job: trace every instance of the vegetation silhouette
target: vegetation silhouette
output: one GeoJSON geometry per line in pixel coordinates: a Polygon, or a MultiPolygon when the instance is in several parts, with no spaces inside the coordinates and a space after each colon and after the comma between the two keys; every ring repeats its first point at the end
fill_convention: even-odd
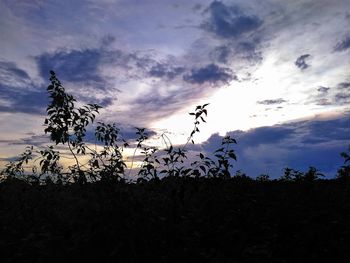
{"type": "MultiPolygon", "coordinates": [[[[43,150],[34,150],[33,146],[27,147],[25,151],[17,161],[10,162],[2,172],[3,176],[14,176],[35,183],[44,183],[48,180],[57,183],[78,183],[83,184],[88,182],[103,181],[126,181],[125,172],[127,168],[123,154],[125,147],[130,147],[129,143],[120,136],[120,129],[114,124],[106,124],[99,121],[95,131],[95,138],[104,147],[99,152],[96,147],[91,147],[84,141],[88,125],[94,122],[97,114],[102,107],[96,104],[88,104],[80,107],[76,107],[76,100],[72,95],[68,94],[54,72],[50,71],[50,84],[47,88],[51,101],[47,108],[47,117],[44,122],[45,132],[50,135],[50,139],[56,145],[66,146],[75,162],[75,164],[68,167],[68,171],[64,171],[63,167],[60,163],[61,157],[60,152],[52,145],[43,150]],[[30,174],[26,173],[23,166],[34,160],[30,174]],[[82,156],[90,156],[89,160],[85,163],[81,162],[82,156]],[[34,165],[39,160],[39,169],[34,165]]],[[[134,153],[134,157],[137,149],[144,155],[138,174],[138,180],[158,179],[160,175],[167,176],[196,176],[219,177],[230,177],[231,160],[236,160],[236,156],[231,146],[237,142],[229,136],[222,139],[222,147],[214,152],[215,160],[205,157],[202,153],[198,156],[200,160],[194,161],[188,168],[183,165],[184,161],[187,157],[187,147],[190,142],[194,144],[193,136],[200,131],[199,126],[201,122],[205,122],[208,104],[196,107],[194,112],[189,113],[194,119],[193,128],[187,141],[183,146],[174,147],[165,133],[161,135],[167,147],[161,152],[155,147],[150,147],[144,142],[149,138],[145,128],[136,128],[137,141],[134,153]]]]}
{"type": "Polygon", "coordinates": [[[237,158],[232,147],[236,142],[232,137],[225,137],[217,150],[210,156],[200,153],[194,161],[186,161],[189,145],[207,115],[207,104],[198,106],[189,114],[194,118],[193,127],[186,143],[181,146],[174,146],[166,134],[161,136],[167,146],[163,150],[147,145],[148,135],[144,128],[136,128],[136,139],[134,156],[138,150],[144,156],[138,171],[136,181],[130,182],[126,175],[131,172],[123,158],[123,151],[132,144],[121,138],[119,128],[114,124],[96,123],[95,136],[99,145],[93,146],[85,142],[88,125],[94,122],[101,107],[95,103],[77,107],[75,98],[67,93],[55,73],[51,71],[50,84],[47,89],[51,99],[44,124],[45,130],[54,144],[41,150],[29,145],[18,159],[9,163],[1,173],[4,178],[0,184],[0,262],[60,262],[64,261],[137,262],[309,262],[319,261],[346,262],[350,257],[350,205],[350,148],[341,154],[345,164],[339,168],[335,179],[322,179],[323,175],[315,167],[311,167],[305,172],[286,167],[282,176],[273,180],[263,173],[254,180],[240,170],[231,175],[232,163],[237,158]],[[63,157],[57,147],[67,149],[74,164],[65,169],[60,162],[63,157]]]}

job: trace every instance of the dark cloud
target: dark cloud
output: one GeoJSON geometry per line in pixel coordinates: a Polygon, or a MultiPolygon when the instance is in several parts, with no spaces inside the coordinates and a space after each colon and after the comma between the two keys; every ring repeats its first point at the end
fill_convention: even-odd
{"type": "Polygon", "coordinates": [[[96,101],[98,102],[94,102],[103,107],[105,107],[109,106],[113,104],[113,99],[109,97],[104,98],[99,100],[96,101]]]}
{"type": "Polygon", "coordinates": [[[344,51],[350,48],[350,36],[348,36],[346,37],[335,45],[334,50],[334,51],[339,52],[344,51]]]}
{"type": "Polygon", "coordinates": [[[257,29],[261,26],[262,22],[258,17],[254,16],[250,16],[243,13],[238,7],[234,6],[228,6],[223,3],[218,1],[215,1],[210,4],[206,11],[209,13],[209,19],[201,25],[201,28],[216,35],[217,36],[223,38],[235,38],[247,32],[250,32],[257,29]]]}
{"type": "Polygon", "coordinates": [[[0,61],[0,85],[3,87],[11,87],[11,89],[26,89],[30,88],[33,84],[31,79],[27,73],[27,72],[22,69],[18,68],[16,64],[12,62],[8,61],[0,61]]]}
{"type": "MultiPolygon", "coordinates": [[[[121,131],[120,133],[123,139],[128,140],[136,140],[138,137],[137,133],[136,135],[137,130],[136,127],[121,127],[121,131]]],[[[145,129],[145,133],[148,135],[148,139],[149,138],[156,135],[158,133],[153,130],[147,129],[145,129]]],[[[144,128],[142,127],[137,127],[140,128],[144,128]]],[[[147,144],[147,141],[146,142],[147,144]]]]}
{"type": "Polygon", "coordinates": [[[208,65],[200,68],[194,69],[191,70],[191,73],[184,75],[183,80],[189,83],[195,84],[199,84],[208,83],[214,84],[219,82],[226,83],[234,79],[236,79],[236,77],[230,69],[217,66],[216,64],[210,64],[208,65]]]}
{"type": "MultiPolygon", "coordinates": [[[[323,172],[329,177],[333,177],[343,161],[339,154],[346,150],[350,137],[350,116],[343,117],[329,120],[315,120],[303,121],[253,129],[246,131],[232,131],[227,134],[236,139],[238,144],[234,147],[237,153],[238,161],[234,166],[234,170],[241,169],[246,172],[251,176],[256,176],[262,173],[268,173],[274,178],[280,177],[284,167],[288,166],[299,170],[306,171],[309,166],[315,166],[323,172]]],[[[217,134],[213,134],[207,141],[202,144],[203,149],[209,154],[219,147],[222,137],[217,134]]]]}
{"type": "Polygon", "coordinates": [[[211,56],[217,61],[221,63],[228,63],[229,59],[232,54],[232,48],[227,45],[222,45],[224,46],[219,46],[215,48],[214,49],[211,53],[211,56]]]}
{"type": "Polygon", "coordinates": [[[154,66],[153,65],[149,71],[149,75],[152,77],[162,78],[166,78],[167,80],[171,80],[173,79],[184,72],[186,68],[182,67],[173,67],[170,65],[158,63],[154,66]]]}
{"type": "Polygon", "coordinates": [[[341,92],[343,93],[337,93],[335,96],[335,101],[337,104],[341,104],[342,105],[350,103],[350,95],[349,93],[345,93],[341,92]]]}
{"type": "Polygon", "coordinates": [[[46,93],[46,89],[47,88],[43,87],[38,90],[19,90],[12,87],[4,86],[0,85],[0,98],[6,101],[10,105],[0,105],[0,112],[4,112],[19,113],[17,112],[36,114],[41,114],[45,112],[45,109],[49,101],[46,93]]]}
{"type": "Polygon", "coordinates": [[[198,4],[195,4],[192,8],[193,11],[195,12],[199,11],[203,8],[202,4],[196,3],[198,4]]]}
{"type": "Polygon", "coordinates": [[[262,60],[262,56],[261,52],[257,51],[257,48],[261,42],[252,40],[252,41],[239,42],[237,43],[233,42],[223,45],[214,48],[210,54],[212,58],[221,63],[227,64],[232,60],[243,59],[252,62],[258,62],[262,60]]]}
{"type": "Polygon", "coordinates": [[[262,53],[257,51],[257,47],[260,42],[256,40],[254,41],[246,42],[242,42],[238,43],[237,48],[234,50],[237,52],[245,59],[252,61],[252,60],[257,61],[261,61],[262,59],[262,53]]]}
{"type": "Polygon", "coordinates": [[[290,127],[278,126],[271,126],[269,127],[261,127],[247,131],[248,132],[237,131],[231,132],[230,135],[237,139],[250,147],[257,146],[261,144],[276,144],[290,137],[295,133],[294,129],[290,127]]]}
{"type": "Polygon", "coordinates": [[[297,123],[294,127],[307,131],[301,138],[301,142],[307,144],[324,143],[338,141],[345,141],[350,139],[350,116],[340,118],[323,121],[319,120],[313,121],[306,121],[297,123]]]}
{"type": "Polygon", "coordinates": [[[26,145],[37,146],[37,147],[41,146],[50,142],[50,136],[45,134],[39,135],[31,134],[30,136],[22,138],[18,140],[10,140],[5,143],[8,143],[10,145],[26,145]]]}
{"type": "Polygon", "coordinates": [[[295,60],[295,65],[302,70],[303,70],[309,67],[311,65],[307,64],[306,59],[310,57],[310,54],[304,54],[297,58],[296,62],[295,60]]]}
{"type": "Polygon", "coordinates": [[[323,94],[327,94],[330,89],[329,87],[319,86],[321,87],[317,88],[317,91],[323,94]]]}
{"type": "Polygon", "coordinates": [[[114,36],[107,34],[109,35],[105,35],[101,40],[101,44],[104,46],[108,46],[113,43],[116,39],[114,36]]]}
{"type": "Polygon", "coordinates": [[[256,102],[258,103],[256,104],[268,105],[272,105],[281,104],[285,102],[287,102],[287,101],[281,98],[277,98],[279,99],[270,99],[256,102]]]}
{"type": "Polygon", "coordinates": [[[350,82],[342,82],[338,84],[337,87],[337,88],[342,89],[346,89],[350,88],[350,82]]]}
{"type": "Polygon", "coordinates": [[[18,68],[15,63],[7,61],[0,61],[0,83],[8,82],[14,79],[17,79],[26,80],[30,79],[29,75],[23,70],[18,68]]]}
{"type": "Polygon", "coordinates": [[[15,113],[19,112],[28,113],[32,113],[36,114],[44,112],[45,105],[47,105],[48,99],[46,93],[46,89],[43,87],[35,87],[31,79],[26,71],[17,67],[15,63],[4,61],[0,61],[0,99],[7,102],[0,105],[0,112],[8,112],[15,113]]]}
{"type": "MultiPolygon", "coordinates": [[[[135,53],[127,53],[120,50],[108,50],[102,47],[103,48],[97,48],[77,50],[58,50],[52,53],[44,53],[37,57],[35,57],[42,77],[46,80],[49,76],[49,71],[54,70],[61,78],[64,81],[83,84],[89,86],[102,90],[106,90],[115,85],[111,78],[103,74],[103,69],[107,67],[112,68],[120,73],[120,77],[125,78],[138,78],[137,74],[142,72],[155,62],[145,56],[140,56],[135,53]]],[[[109,36],[106,42],[111,41],[109,36]]]]}
{"type": "Polygon", "coordinates": [[[112,63],[115,61],[120,59],[122,55],[120,51],[115,51],[111,52],[97,49],[87,49],[83,50],[69,50],[71,51],[60,50],[53,53],[45,53],[37,57],[37,61],[41,75],[44,79],[48,79],[50,70],[54,70],[61,77],[63,81],[87,83],[89,84],[93,84],[96,88],[105,89],[106,82],[99,72],[99,66],[103,63],[112,63]]]}

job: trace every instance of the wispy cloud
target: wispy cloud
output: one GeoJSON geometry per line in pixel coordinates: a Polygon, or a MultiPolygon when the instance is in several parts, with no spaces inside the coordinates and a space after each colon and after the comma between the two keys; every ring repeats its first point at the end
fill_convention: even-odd
{"type": "Polygon", "coordinates": [[[339,52],[345,51],[346,50],[350,48],[350,36],[348,36],[346,37],[335,45],[334,50],[334,51],[339,52]]]}
{"type": "Polygon", "coordinates": [[[327,94],[330,89],[329,87],[319,86],[321,87],[317,88],[317,91],[323,94],[327,94]]]}
{"type": "Polygon", "coordinates": [[[256,104],[269,105],[274,105],[281,104],[285,102],[287,102],[287,101],[281,98],[277,98],[279,99],[270,99],[256,102],[258,103],[256,104]]]}
{"type": "Polygon", "coordinates": [[[346,89],[350,88],[350,82],[342,82],[340,83],[336,86],[340,89],[346,89]]]}
{"type": "Polygon", "coordinates": [[[306,54],[299,56],[295,62],[295,65],[302,70],[306,69],[311,65],[307,64],[307,61],[306,61],[311,55],[309,54],[306,54]]]}

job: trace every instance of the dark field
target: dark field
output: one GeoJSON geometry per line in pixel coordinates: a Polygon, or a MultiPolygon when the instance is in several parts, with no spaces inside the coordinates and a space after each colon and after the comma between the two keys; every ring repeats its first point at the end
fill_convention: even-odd
{"type": "Polygon", "coordinates": [[[168,177],[164,179],[135,184],[97,182],[92,184],[54,185],[30,185],[15,179],[9,179],[0,185],[0,262],[70,262],[77,261],[114,262],[310,262],[323,260],[325,262],[347,262],[350,258],[350,189],[348,183],[337,180],[318,180],[310,182],[288,182],[279,180],[260,182],[247,178],[216,179],[168,177]]]}

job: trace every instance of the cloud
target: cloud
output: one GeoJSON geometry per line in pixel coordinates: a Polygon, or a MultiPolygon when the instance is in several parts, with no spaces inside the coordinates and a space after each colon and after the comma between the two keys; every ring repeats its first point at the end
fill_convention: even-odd
{"type": "Polygon", "coordinates": [[[201,25],[201,28],[221,38],[235,38],[245,33],[255,30],[261,26],[262,22],[258,17],[254,16],[250,16],[243,13],[238,7],[234,6],[228,6],[223,3],[218,1],[215,1],[210,4],[206,11],[209,13],[209,19],[201,25]]]}
{"type": "Polygon", "coordinates": [[[0,98],[3,102],[0,106],[0,112],[5,112],[16,113],[20,112],[27,113],[39,114],[44,112],[45,105],[47,105],[48,99],[46,94],[46,90],[43,86],[36,87],[26,71],[17,67],[15,63],[7,61],[0,61],[0,98]]]}
{"type": "Polygon", "coordinates": [[[281,98],[277,98],[279,99],[270,99],[256,102],[258,103],[256,104],[268,105],[272,105],[281,104],[285,102],[287,102],[287,101],[281,98]]]}
{"type": "Polygon", "coordinates": [[[337,87],[337,88],[342,89],[348,89],[350,86],[350,82],[342,82],[338,84],[337,87]]]}
{"type": "Polygon", "coordinates": [[[19,112],[34,114],[40,114],[44,113],[44,110],[48,103],[48,98],[46,93],[46,89],[43,87],[38,90],[30,90],[20,91],[7,86],[0,86],[0,98],[4,99],[7,103],[7,105],[5,104],[0,105],[0,112],[18,113],[19,112]]]}
{"type": "Polygon", "coordinates": [[[153,65],[149,71],[149,74],[151,77],[164,78],[168,80],[172,80],[173,79],[184,72],[186,68],[182,67],[172,67],[171,65],[158,63],[154,66],[153,65]]]}
{"type": "Polygon", "coordinates": [[[210,56],[215,60],[221,63],[226,64],[232,61],[237,62],[237,60],[243,60],[248,62],[252,62],[256,63],[262,61],[262,56],[261,52],[257,50],[260,43],[261,42],[252,40],[250,41],[246,41],[237,43],[233,41],[226,44],[215,47],[210,53],[210,56]]]}
{"type": "MultiPolygon", "coordinates": [[[[236,139],[238,144],[234,146],[238,159],[237,163],[234,164],[234,170],[241,169],[246,172],[251,176],[256,176],[262,173],[267,173],[274,178],[281,177],[283,168],[287,166],[303,171],[307,170],[309,166],[314,166],[319,169],[329,177],[333,177],[336,173],[336,170],[344,163],[339,154],[346,150],[350,137],[350,114],[339,118],[324,120],[319,119],[281,124],[268,127],[261,127],[245,131],[234,131],[226,133],[236,139]]],[[[223,137],[217,134],[213,134],[208,140],[201,145],[202,149],[208,154],[220,147],[220,142],[223,137]]]]}
{"type": "Polygon", "coordinates": [[[211,56],[217,61],[221,63],[227,63],[229,58],[230,57],[232,53],[232,49],[230,46],[226,45],[222,45],[222,46],[215,47],[213,51],[211,52],[211,56]]]}
{"type": "MultiPolygon", "coordinates": [[[[78,49],[65,50],[67,49],[59,49],[54,52],[49,53],[47,52],[36,57],[36,61],[38,65],[41,76],[45,79],[47,79],[49,74],[49,70],[54,70],[57,74],[61,75],[62,80],[68,81],[74,83],[81,83],[93,86],[98,89],[105,90],[114,85],[108,82],[117,78],[126,80],[138,78],[147,69],[156,62],[145,55],[140,55],[135,52],[127,52],[117,49],[109,50],[103,46],[100,48],[78,49]]],[[[107,42],[114,41],[112,36],[107,36],[107,39],[102,39],[102,42],[107,42]]]]}
{"type": "Polygon", "coordinates": [[[296,62],[295,60],[295,65],[302,70],[303,70],[309,67],[311,65],[307,64],[306,59],[310,57],[310,54],[304,54],[297,58],[296,62]]]}
{"type": "Polygon", "coordinates": [[[317,90],[319,92],[323,94],[327,94],[330,89],[329,87],[320,86],[317,90]]]}
{"type": "Polygon", "coordinates": [[[183,79],[187,82],[193,84],[198,84],[209,83],[214,84],[218,82],[225,83],[227,83],[234,79],[236,79],[236,77],[233,73],[229,68],[220,67],[215,64],[209,64],[205,66],[200,68],[194,69],[191,70],[191,73],[184,75],[183,79]]]}
{"type": "Polygon", "coordinates": [[[328,99],[324,98],[319,98],[321,99],[318,99],[315,101],[316,105],[325,106],[334,104],[328,99]]]}
{"type": "Polygon", "coordinates": [[[331,88],[329,87],[319,86],[317,89],[317,94],[310,95],[311,103],[316,103],[316,105],[325,106],[333,105],[334,106],[340,106],[347,105],[350,101],[350,91],[348,88],[350,87],[350,83],[346,82],[341,82],[331,88]]]}
{"type": "Polygon", "coordinates": [[[346,105],[350,103],[350,91],[349,86],[350,88],[350,83],[348,82],[339,82],[336,87],[338,91],[339,92],[335,94],[334,99],[335,104],[342,105],[346,105]]]}
{"type": "Polygon", "coordinates": [[[0,143],[8,143],[8,145],[30,145],[39,147],[49,143],[50,141],[50,136],[45,134],[40,135],[32,134],[26,134],[30,136],[28,136],[21,138],[18,140],[6,140],[0,141],[0,143]]]}
{"type": "Polygon", "coordinates": [[[104,36],[103,36],[101,40],[102,47],[103,46],[108,46],[112,44],[114,41],[115,43],[116,38],[113,36],[109,34],[108,34],[104,36]]]}
{"type": "Polygon", "coordinates": [[[16,88],[20,87],[24,88],[29,85],[30,85],[31,80],[27,72],[17,67],[17,66],[14,62],[6,61],[0,61],[0,85],[5,86],[16,88]]]}
{"type": "Polygon", "coordinates": [[[337,93],[335,96],[335,102],[338,104],[342,105],[350,103],[350,94],[346,93],[337,93]]]}
{"type": "Polygon", "coordinates": [[[195,12],[201,11],[200,10],[204,7],[200,4],[199,3],[195,4],[192,8],[192,11],[195,12]]]}
{"type": "Polygon", "coordinates": [[[36,58],[42,78],[47,79],[49,76],[49,71],[54,70],[64,81],[75,82],[88,83],[93,85],[97,88],[102,89],[106,89],[106,82],[99,72],[101,64],[111,64],[114,62],[118,62],[122,57],[122,53],[119,51],[113,51],[113,52],[97,49],[86,49],[84,50],[59,50],[55,52],[42,54],[36,58]]]}
{"type": "Polygon", "coordinates": [[[334,51],[339,52],[344,51],[350,48],[350,36],[348,36],[346,37],[335,45],[334,50],[334,51]]]}
{"type": "MultiPolygon", "coordinates": [[[[178,89],[169,90],[165,88],[161,90],[155,87],[144,94],[135,98],[130,105],[128,112],[130,112],[133,119],[138,121],[139,125],[148,125],[150,121],[158,120],[170,116],[179,110],[185,105],[189,104],[193,100],[201,97],[201,96],[205,91],[205,89],[194,89],[191,87],[187,87],[186,89],[176,90],[178,89]]],[[[130,121],[130,117],[128,120],[130,121]]]]}

